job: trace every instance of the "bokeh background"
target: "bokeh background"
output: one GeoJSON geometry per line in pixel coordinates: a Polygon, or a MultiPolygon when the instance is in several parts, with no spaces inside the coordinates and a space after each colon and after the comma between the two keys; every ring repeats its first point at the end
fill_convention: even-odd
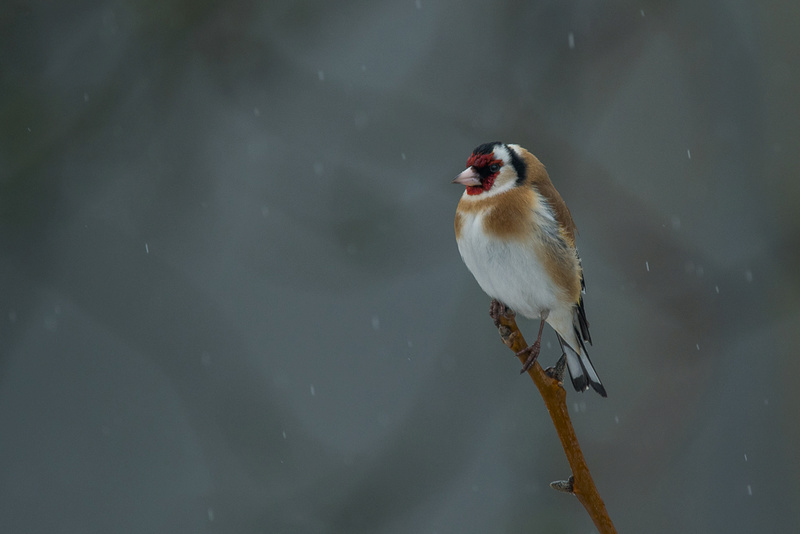
{"type": "MultiPolygon", "coordinates": [[[[459,259],[451,226],[460,188],[450,184],[475,145],[494,140],[521,143],[542,159],[576,219],[588,290],[586,304],[595,344],[590,351],[610,397],[568,392],[573,419],[596,483],[620,532],[674,533],[797,531],[800,526],[800,420],[798,416],[799,252],[798,3],[787,1],[647,1],[497,2],[414,0],[370,2],[126,1],[7,2],[0,12],[0,531],[35,533],[451,533],[594,532],[577,500],[547,487],[570,472],[538,393],[492,327],[486,298],[459,259]]],[[[542,360],[551,365],[559,355],[550,330],[542,360]]],[[[520,323],[532,339],[536,324],[520,323]]]]}

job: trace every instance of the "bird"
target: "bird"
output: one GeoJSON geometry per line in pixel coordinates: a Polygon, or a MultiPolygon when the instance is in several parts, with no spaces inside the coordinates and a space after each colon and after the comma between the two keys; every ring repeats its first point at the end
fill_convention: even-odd
{"type": "Polygon", "coordinates": [[[563,368],[564,358],[575,390],[581,392],[591,388],[603,397],[608,395],[587,353],[586,343],[592,344],[584,303],[585,285],[581,261],[575,245],[576,227],[570,212],[539,159],[520,145],[490,141],[475,148],[467,161],[467,168],[451,182],[466,186],[456,209],[454,226],[458,249],[465,264],[485,293],[514,311],[528,318],[541,321],[536,342],[517,355],[528,355],[521,373],[530,368],[538,356],[545,322],[555,331],[563,354],[556,369],[563,368]]]}

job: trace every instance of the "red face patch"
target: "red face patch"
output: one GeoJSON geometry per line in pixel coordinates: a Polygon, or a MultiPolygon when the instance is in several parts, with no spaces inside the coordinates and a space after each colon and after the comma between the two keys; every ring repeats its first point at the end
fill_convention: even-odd
{"type": "Polygon", "coordinates": [[[492,186],[503,164],[502,160],[495,159],[493,153],[483,154],[477,154],[473,153],[469,158],[467,162],[467,167],[474,167],[482,177],[480,186],[467,186],[467,191],[468,195],[476,195],[489,190],[492,186]],[[493,165],[499,165],[498,170],[492,173],[488,168],[493,165]]]}
{"type": "Polygon", "coordinates": [[[477,168],[487,167],[492,164],[498,164],[502,165],[502,161],[497,159],[493,159],[494,153],[482,154],[475,154],[473,153],[470,157],[467,162],[467,166],[471,166],[477,168]]]}

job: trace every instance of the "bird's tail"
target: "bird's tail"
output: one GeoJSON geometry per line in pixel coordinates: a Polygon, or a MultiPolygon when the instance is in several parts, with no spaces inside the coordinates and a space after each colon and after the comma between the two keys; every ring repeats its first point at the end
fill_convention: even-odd
{"type": "Polygon", "coordinates": [[[580,336],[576,336],[577,342],[580,346],[580,353],[579,353],[557,333],[558,340],[564,353],[574,389],[580,392],[587,390],[590,386],[603,397],[607,397],[606,391],[600,380],[600,379],[589,358],[584,344],[580,336]]]}

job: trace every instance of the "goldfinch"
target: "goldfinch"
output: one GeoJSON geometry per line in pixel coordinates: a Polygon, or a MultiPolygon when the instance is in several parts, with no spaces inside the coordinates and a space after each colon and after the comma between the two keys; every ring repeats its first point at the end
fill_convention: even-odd
{"type": "Polygon", "coordinates": [[[529,355],[522,371],[532,366],[539,352],[544,321],[555,329],[575,391],[584,391],[590,387],[605,398],[606,391],[588,356],[584,342],[591,342],[582,295],[585,289],[581,263],[575,245],[576,228],[568,208],[553,185],[543,164],[530,152],[518,145],[493,142],[479,145],[468,159],[466,169],[452,181],[467,187],[458,204],[455,217],[455,231],[458,248],[464,262],[480,286],[489,296],[526,317],[541,320],[538,337],[535,343],[523,351],[529,355]]]}

